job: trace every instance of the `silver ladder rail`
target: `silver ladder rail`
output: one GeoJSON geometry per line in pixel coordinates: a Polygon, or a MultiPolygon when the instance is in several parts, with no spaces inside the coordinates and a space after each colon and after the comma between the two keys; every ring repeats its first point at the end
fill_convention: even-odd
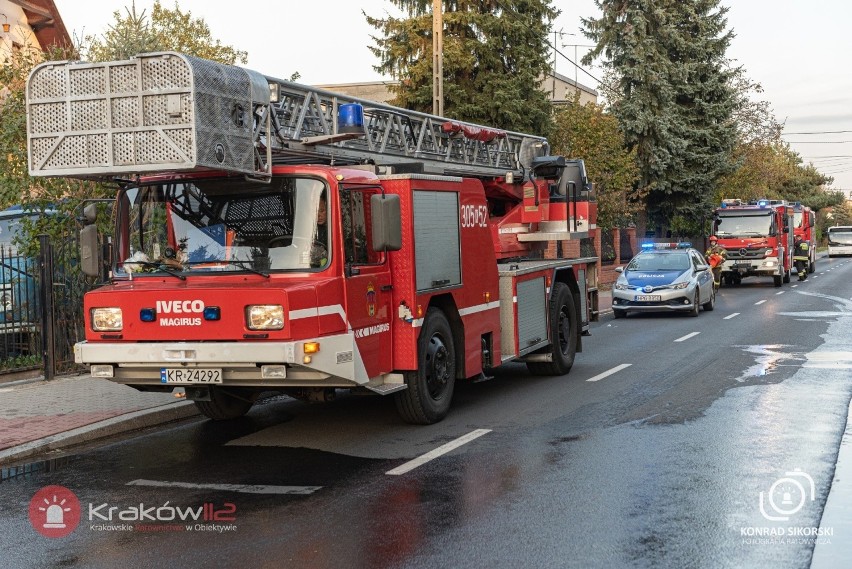
{"type": "Polygon", "coordinates": [[[546,138],[466,123],[339,94],[299,84],[267,78],[271,86],[276,86],[280,100],[262,109],[257,124],[256,141],[261,147],[268,141],[273,153],[273,163],[297,163],[321,160],[336,164],[370,163],[389,165],[417,162],[422,164],[425,172],[439,174],[496,177],[510,172],[522,179],[529,169],[532,158],[548,154],[549,148],[546,138]],[[363,133],[339,133],[337,114],[342,104],[361,104],[364,116],[363,133]],[[487,142],[468,137],[462,132],[448,134],[443,128],[446,123],[477,129],[484,129],[497,135],[487,142]]]}

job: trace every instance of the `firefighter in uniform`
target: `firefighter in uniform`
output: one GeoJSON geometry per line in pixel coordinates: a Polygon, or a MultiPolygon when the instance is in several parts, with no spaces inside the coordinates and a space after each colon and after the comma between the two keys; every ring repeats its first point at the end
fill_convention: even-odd
{"type": "Polygon", "coordinates": [[[799,280],[804,281],[807,277],[809,261],[809,244],[800,237],[802,236],[796,236],[794,242],[794,254],[793,258],[795,267],[797,271],[799,280]]]}
{"type": "Polygon", "coordinates": [[[714,281],[714,286],[718,289],[720,285],[722,266],[727,257],[727,251],[718,244],[718,238],[713,234],[709,239],[710,246],[705,253],[705,257],[712,270],[714,281]]]}

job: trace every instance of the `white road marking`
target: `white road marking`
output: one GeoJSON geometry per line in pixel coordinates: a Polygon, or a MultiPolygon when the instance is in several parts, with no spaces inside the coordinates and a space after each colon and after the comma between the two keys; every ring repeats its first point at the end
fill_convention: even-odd
{"type": "Polygon", "coordinates": [[[674,340],[674,342],[682,342],[693,337],[701,333],[699,332],[693,332],[691,333],[674,340]]]}
{"type": "Polygon", "coordinates": [[[774,294],[778,295],[784,294],[784,292],[786,291],[781,291],[774,294]]]}
{"type": "Polygon", "coordinates": [[[764,300],[761,300],[755,303],[755,305],[759,305],[764,303],[766,302],[765,298],[764,300]]]}
{"type": "Polygon", "coordinates": [[[170,481],[157,481],[153,480],[137,479],[126,483],[126,485],[160,487],[173,487],[191,489],[204,489],[246,493],[257,494],[293,494],[304,495],[311,494],[322,489],[322,486],[286,486],[264,485],[226,484],[205,484],[170,481]]]}
{"type": "Polygon", "coordinates": [[[595,382],[605,378],[624,369],[631,366],[633,364],[620,364],[620,365],[586,380],[588,382],[595,382]]]}
{"type": "Polygon", "coordinates": [[[490,432],[490,429],[478,429],[441,446],[423,455],[387,472],[386,475],[402,475],[465,444],[474,440],[490,432]]]}
{"type": "Polygon", "coordinates": [[[795,285],[791,285],[791,288],[795,288],[799,285],[796,284],[795,285]]]}
{"type": "Polygon", "coordinates": [[[731,319],[739,315],[741,313],[736,312],[731,314],[730,315],[723,318],[724,319],[731,319]]]}

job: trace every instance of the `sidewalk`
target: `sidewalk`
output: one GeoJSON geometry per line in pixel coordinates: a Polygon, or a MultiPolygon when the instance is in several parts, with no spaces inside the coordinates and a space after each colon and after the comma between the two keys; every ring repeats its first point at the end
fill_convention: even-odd
{"type": "Polygon", "coordinates": [[[0,385],[0,464],[9,465],[43,453],[196,415],[197,411],[194,405],[169,393],[143,393],[129,387],[86,375],[79,375],[46,381],[42,379],[30,380],[0,385]]]}

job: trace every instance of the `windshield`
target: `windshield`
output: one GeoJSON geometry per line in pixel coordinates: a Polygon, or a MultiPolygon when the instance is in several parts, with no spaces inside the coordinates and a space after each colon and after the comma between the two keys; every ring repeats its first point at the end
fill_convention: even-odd
{"type": "Polygon", "coordinates": [[[686,252],[679,253],[642,253],[633,258],[627,267],[628,271],[670,271],[674,270],[681,271],[687,270],[690,266],[690,261],[686,252]]]}
{"type": "Polygon", "coordinates": [[[280,177],[267,184],[232,178],[174,182],[128,189],[119,198],[116,275],[174,272],[222,272],[294,270],[319,270],[329,266],[329,236],[326,226],[328,212],[326,184],[321,180],[295,177],[280,177]]]}
{"type": "Polygon", "coordinates": [[[803,227],[803,223],[804,213],[803,211],[794,211],[793,218],[793,227],[797,229],[803,227]]]}
{"type": "Polygon", "coordinates": [[[772,231],[772,217],[770,213],[759,215],[720,215],[716,221],[716,235],[721,236],[760,237],[769,236],[772,231]]]}
{"type": "MultiPolygon", "coordinates": [[[[21,220],[23,216],[19,216],[2,219],[0,219],[0,244],[4,249],[13,247],[15,238],[20,235],[22,227],[21,220]]],[[[37,218],[37,216],[29,216],[33,219],[37,218]]]]}
{"type": "Polygon", "coordinates": [[[846,245],[852,245],[852,227],[844,227],[840,228],[829,228],[828,233],[829,242],[846,245]]]}

